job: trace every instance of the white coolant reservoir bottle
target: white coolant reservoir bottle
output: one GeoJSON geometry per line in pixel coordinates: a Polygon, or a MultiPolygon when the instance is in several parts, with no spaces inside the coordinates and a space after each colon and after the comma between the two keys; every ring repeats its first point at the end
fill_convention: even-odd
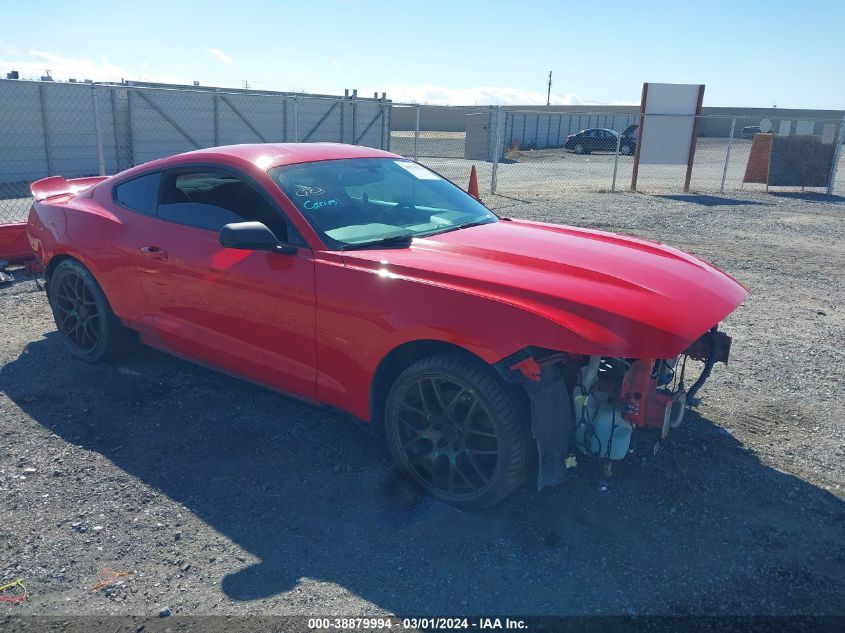
{"type": "Polygon", "coordinates": [[[614,460],[621,460],[627,455],[634,426],[622,417],[622,410],[611,403],[607,393],[594,387],[599,367],[599,357],[591,357],[590,362],[582,368],[579,374],[579,382],[573,390],[573,399],[576,427],[576,444],[581,452],[603,458],[614,460]]]}

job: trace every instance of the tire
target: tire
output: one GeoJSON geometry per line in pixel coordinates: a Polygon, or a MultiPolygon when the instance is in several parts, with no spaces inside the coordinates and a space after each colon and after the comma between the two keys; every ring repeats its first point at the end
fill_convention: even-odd
{"type": "Polygon", "coordinates": [[[579,143],[574,146],[574,150],[573,150],[575,154],[582,155],[587,153],[585,147],[581,144],[579,143]]]}
{"type": "Polygon", "coordinates": [[[385,416],[386,437],[393,457],[405,474],[430,495],[453,505],[476,508],[493,506],[509,495],[524,481],[530,457],[527,418],[523,409],[490,367],[478,360],[458,354],[441,354],[422,359],[405,369],[393,384],[387,398],[385,416]]]}
{"type": "Polygon", "coordinates": [[[623,144],[620,148],[620,152],[622,155],[629,156],[633,154],[634,153],[633,148],[631,145],[627,144],[623,144]]]}
{"type": "Polygon", "coordinates": [[[102,289],[88,270],[76,260],[66,259],[59,263],[50,275],[48,291],[49,301],[56,325],[67,350],[78,359],[92,363],[116,358],[128,352],[135,342],[134,333],[123,326],[114,314],[102,289]]]}

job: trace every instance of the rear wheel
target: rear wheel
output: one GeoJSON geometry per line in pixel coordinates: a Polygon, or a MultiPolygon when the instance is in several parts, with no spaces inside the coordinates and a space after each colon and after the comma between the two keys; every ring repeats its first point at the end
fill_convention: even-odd
{"type": "Polygon", "coordinates": [[[113,312],[104,293],[89,271],[79,261],[67,259],[58,264],[50,276],[49,289],[49,301],[58,330],[62,337],[66,348],[72,355],[87,362],[94,362],[114,358],[128,351],[134,341],[133,333],[122,325],[113,312]]]}
{"type": "Polygon", "coordinates": [[[633,147],[628,144],[624,144],[620,146],[620,153],[627,156],[633,154],[633,147]]]}
{"type": "Polygon", "coordinates": [[[473,359],[456,354],[443,354],[422,359],[403,371],[390,390],[386,408],[386,435],[394,458],[409,477],[434,497],[455,505],[481,507],[494,505],[515,490],[525,478],[528,455],[528,439],[522,410],[489,366],[473,359]]]}
{"type": "Polygon", "coordinates": [[[574,153],[579,155],[587,153],[585,148],[584,145],[579,143],[574,146],[574,153]]]}

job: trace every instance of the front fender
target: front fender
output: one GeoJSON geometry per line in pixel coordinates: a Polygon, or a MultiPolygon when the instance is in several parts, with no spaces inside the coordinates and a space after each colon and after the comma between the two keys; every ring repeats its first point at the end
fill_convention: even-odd
{"type": "Polygon", "coordinates": [[[370,386],[380,362],[394,349],[406,343],[422,340],[443,342],[467,350],[492,365],[526,347],[533,346],[582,354],[605,354],[606,350],[575,332],[531,311],[486,296],[445,287],[410,277],[386,276],[362,267],[348,267],[318,258],[316,262],[317,276],[317,307],[316,322],[318,369],[317,398],[366,420],[370,417],[369,396],[370,386]]]}

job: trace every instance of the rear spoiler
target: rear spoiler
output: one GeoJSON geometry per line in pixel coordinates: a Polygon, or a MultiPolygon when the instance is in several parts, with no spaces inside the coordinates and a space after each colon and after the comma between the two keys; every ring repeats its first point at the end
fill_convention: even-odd
{"type": "Polygon", "coordinates": [[[30,189],[33,196],[37,201],[41,201],[53,197],[66,194],[77,194],[107,179],[107,177],[102,176],[77,178],[68,180],[60,176],[52,176],[32,183],[30,189]]]}

